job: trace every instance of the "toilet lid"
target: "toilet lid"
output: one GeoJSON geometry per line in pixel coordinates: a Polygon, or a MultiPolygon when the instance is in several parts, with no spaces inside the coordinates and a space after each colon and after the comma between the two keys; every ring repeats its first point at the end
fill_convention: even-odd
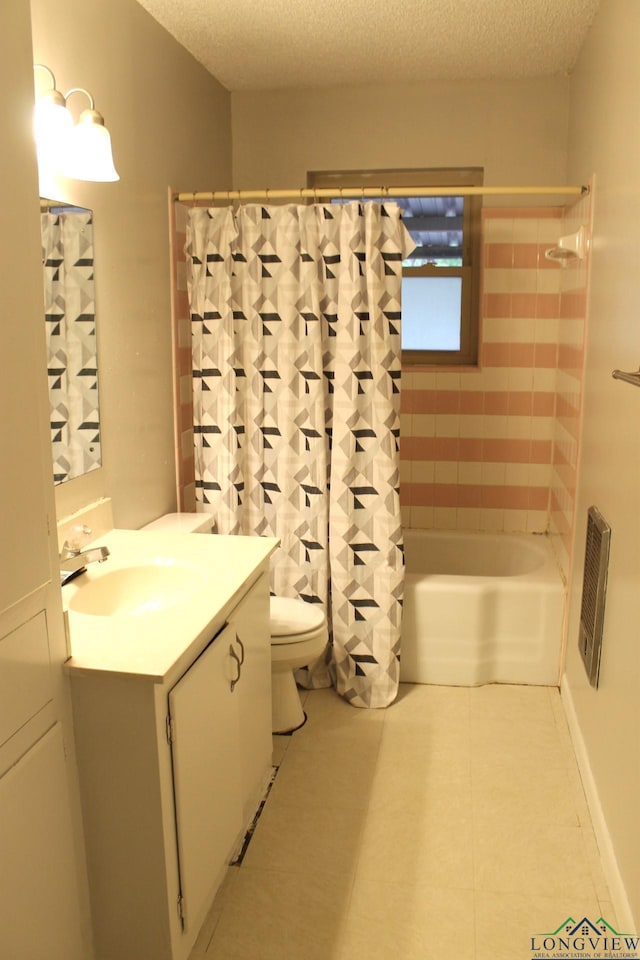
{"type": "Polygon", "coordinates": [[[308,633],[322,627],[325,621],[323,609],[320,604],[313,604],[297,599],[277,597],[271,596],[270,601],[270,633],[272,642],[277,643],[287,642],[287,638],[293,635],[308,633]]]}

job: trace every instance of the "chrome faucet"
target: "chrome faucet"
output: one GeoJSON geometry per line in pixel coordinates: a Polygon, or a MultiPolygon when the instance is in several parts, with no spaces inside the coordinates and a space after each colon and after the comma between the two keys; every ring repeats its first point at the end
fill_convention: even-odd
{"type": "Polygon", "coordinates": [[[91,529],[85,525],[74,530],[76,537],[65,541],[60,554],[60,582],[62,586],[83,572],[88,564],[95,562],[102,562],[109,557],[109,549],[105,546],[98,546],[89,548],[81,551],[81,537],[87,542],[91,533],[91,529]]]}

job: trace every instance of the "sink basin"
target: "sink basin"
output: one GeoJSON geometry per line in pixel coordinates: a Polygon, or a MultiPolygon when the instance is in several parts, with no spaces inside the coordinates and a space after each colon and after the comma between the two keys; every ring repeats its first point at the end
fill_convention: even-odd
{"type": "Polygon", "coordinates": [[[137,616],[166,610],[186,600],[204,587],[207,579],[203,570],[192,564],[159,561],[101,571],[90,579],[84,575],[73,582],[76,588],[68,604],[69,609],[77,613],[106,617],[117,615],[137,616]]]}

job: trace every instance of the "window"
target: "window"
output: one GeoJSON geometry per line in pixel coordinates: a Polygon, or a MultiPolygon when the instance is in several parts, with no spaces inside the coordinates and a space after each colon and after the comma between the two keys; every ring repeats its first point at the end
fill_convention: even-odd
{"type": "Polygon", "coordinates": [[[417,247],[403,265],[403,292],[402,357],[405,364],[448,365],[476,365],[478,352],[480,261],[480,221],[481,197],[456,195],[456,187],[482,185],[483,168],[423,169],[317,172],[308,173],[308,186],[331,188],[391,186],[450,187],[452,193],[445,196],[393,198],[403,210],[403,221],[417,247]]]}

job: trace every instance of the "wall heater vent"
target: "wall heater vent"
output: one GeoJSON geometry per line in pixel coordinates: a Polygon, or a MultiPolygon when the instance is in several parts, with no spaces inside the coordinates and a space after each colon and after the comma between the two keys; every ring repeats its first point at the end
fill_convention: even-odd
{"type": "Polygon", "coordinates": [[[598,683],[603,630],[611,529],[597,509],[593,506],[589,508],[588,515],[579,638],[580,651],[591,685],[597,687],[598,683]]]}

